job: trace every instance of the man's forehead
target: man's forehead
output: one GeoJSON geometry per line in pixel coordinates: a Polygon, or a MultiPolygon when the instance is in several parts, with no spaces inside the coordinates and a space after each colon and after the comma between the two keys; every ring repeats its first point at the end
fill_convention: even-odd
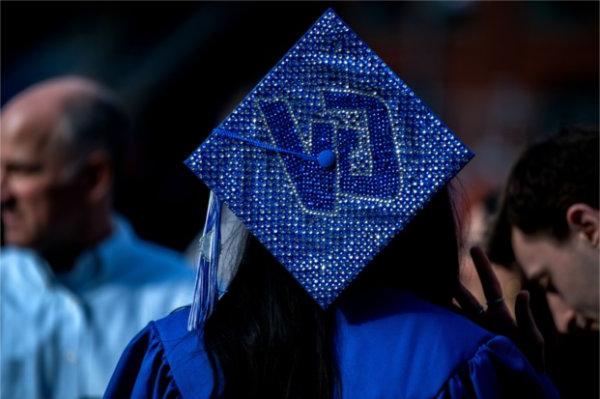
{"type": "Polygon", "coordinates": [[[60,126],[64,123],[61,113],[49,106],[42,105],[38,107],[17,107],[3,110],[0,116],[0,125],[1,149],[3,162],[22,162],[26,163],[37,162],[61,162],[65,154],[65,145],[69,138],[67,131],[60,126]]]}
{"type": "Polygon", "coordinates": [[[549,254],[554,254],[553,248],[550,239],[544,236],[537,235],[533,236],[525,234],[518,228],[513,226],[511,230],[511,240],[514,253],[516,258],[526,275],[531,278],[533,276],[543,272],[546,267],[547,258],[549,254]]]}
{"type": "Polygon", "coordinates": [[[53,107],[45,105],[36,106],[32,104],[29,106],[15,106],[2,111],[0,118],[2,144],[7,145],[12,145],[29,146],[39,150],[47,146],[53,139],[55,129],[60,120],[60,113],[53,107]]]}
{"type": "Polygon", "coordinates": [[[76,77],[65,77],[42,82],[27,89],[18,95],[8,103],[0,113],[0,123],[2,123],[2,130],[6,130],[8,134],[25,134],[50,135],[63,120],[66,106],[71,101],[99,96],[102,91],[95,83],[84,78],[76,77]]]}
{"type": "MultiPolygon", "coordinates": [[[[515,256],[521,258],[525,255],[526,257],[530,253],[529,248],[533,245],[535,245],[531,238],[526,235],[518,228],[513,226],[511,229],[511,241],[513,249],[515,252],[515,256]]],[[[522,261],[522,259],[517,260],[522,261]]]]}

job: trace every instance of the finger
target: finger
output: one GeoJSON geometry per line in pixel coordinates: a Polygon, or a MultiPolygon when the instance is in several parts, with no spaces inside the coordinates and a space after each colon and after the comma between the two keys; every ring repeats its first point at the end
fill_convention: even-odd
{"type": "Polygon", "coordinates": [[[501,286],[494,272],[491,264],[487,257],[481,248],[476,246],[471,249],[470,253],[472,258],[483,289],[484,295],[489,304],[497,302],[503,295],[501,286]]]}
{"type": "Polygon", "coordinates": [[[543,345],[544,341],[543,337],[536,323],[531,310],[529,292],[525,291],[522,291],[517,295],[515,307],[515,313],[517,324],[520,330],[529,340],[529,342],[539,345],[543,345]]]}
{"type": "Polygon", "coordinates": [[[464,285],[459,282],[455,295],[455,298],[463,310],[469,315],[473,317],[479,317],[483,315],[484,309],[476,298],[464,285]]]}
{"type": "Polygon", "coordinates": [[[515,307],[515,313],[517,324],[523,343],[526,347],[531,348],[532,363],[539,369],[543,370],[544,366],[544,339],[536,323],[531,310],[529,292],[525,291],[522,291],[517,295],[515,307]]]}

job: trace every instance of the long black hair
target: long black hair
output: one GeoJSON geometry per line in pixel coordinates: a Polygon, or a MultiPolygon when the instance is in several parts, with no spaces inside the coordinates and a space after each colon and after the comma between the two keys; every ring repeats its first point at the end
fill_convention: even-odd
{"type": "MultiPolygon", "coordinates": [[[[335,398],[340,390],[341,383],[335,359],[333,311],[321,309],[292,277],[251,234],[246,247],[246,252],[238,271],[229,288],[204,326],[204,342],[213,370],[214,379],[213,398],[335,398]]],[[[458,238],[453,207],[448,188],[443,188],[415,218],[366,268],[338,300],[340,301],[384,287],[396,287],[412,291],[424,299],[445,306],[451,306],[452,295],[458,281],[459,261],[458,238]]]]}

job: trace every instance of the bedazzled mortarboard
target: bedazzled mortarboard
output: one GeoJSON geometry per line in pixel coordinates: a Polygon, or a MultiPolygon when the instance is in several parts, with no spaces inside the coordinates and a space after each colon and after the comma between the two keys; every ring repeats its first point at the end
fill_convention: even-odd
{"type": "Polygon", "coordinates": [[[474,155],[414,93],[331,9],[322,16],[185,162],[213,193],[205,228],[208,246],[202,253],[194,308],[191,317],[191,327],[195,327],[207,317],[219,295],[215,288],[219,254],[221,210],[224,204],[297,280],[322,307],[330,305],[368,263],[474,155]]]}

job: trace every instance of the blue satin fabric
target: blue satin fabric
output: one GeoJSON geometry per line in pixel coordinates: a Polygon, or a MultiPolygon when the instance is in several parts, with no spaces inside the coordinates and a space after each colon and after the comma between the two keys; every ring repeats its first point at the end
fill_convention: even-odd
{"type": "MultiPolygon", "coordinates": [[[[336,337],[339,367],[342,381],[343,399],[395,398],[518,398],[558,398],[558,393],[550,381],[543,374],[536,372],[512,342],[504,337],[491,334],[459,315],[421,300],[407,293],[391,290],[336,305],[338,331],[336,337]]],[[[119,362],[106,393],[106,398],[209,398],[213,383],[213,376],[200,335],[186,330],[189,308],[183,308],[164,319],[151,323],[131,341],[119,362]]]]}

